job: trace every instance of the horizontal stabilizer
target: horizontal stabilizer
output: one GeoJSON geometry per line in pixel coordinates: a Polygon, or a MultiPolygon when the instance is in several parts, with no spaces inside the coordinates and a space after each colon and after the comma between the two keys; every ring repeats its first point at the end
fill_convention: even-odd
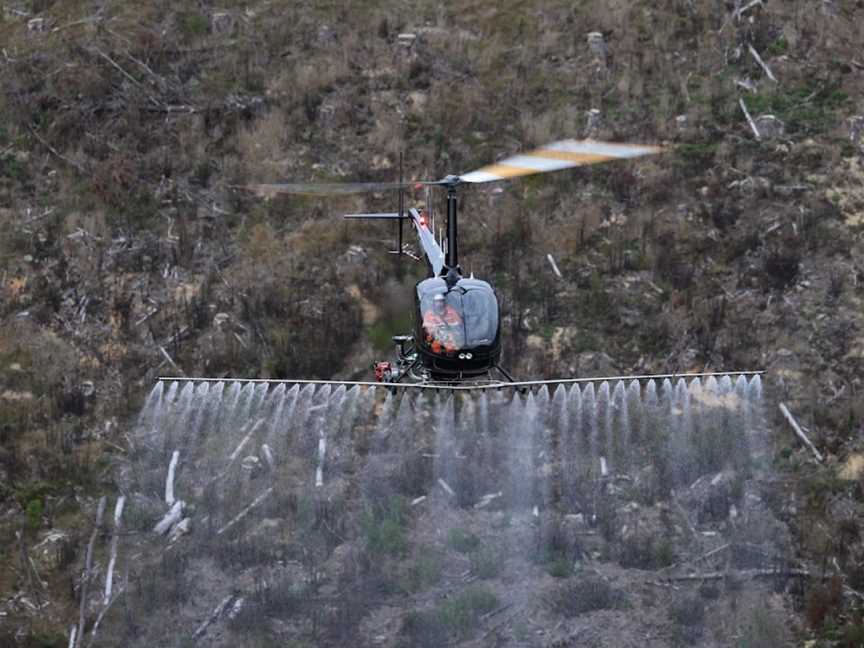
{"type": "Polygon", "coordinates": [[[350,219],[369,219],[373,220],[380,219],[409,219],[410,217],[406,214],[401,215],[397,212],[390,212],[388,213],[367,213],[345,214],[343,218],[350,219]]]}

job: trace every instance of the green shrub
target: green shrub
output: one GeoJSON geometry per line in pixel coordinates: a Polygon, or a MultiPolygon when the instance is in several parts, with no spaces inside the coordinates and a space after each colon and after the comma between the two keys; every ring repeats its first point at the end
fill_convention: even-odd
{"type": "Polygon", "coordinates": [[[571,575],[573,568],[572,562],[563,555],[557,555],[547,563],[546,569],[548,574],[556,578],[566,578],[571,575]]]}
{"type": "Polygon", "coordinates": [[[481,543],[480,538],[474,534],[460,528],[454,528],[449,530],[448,535],[448,543],[452,548],[461,553],[470,553],[478,549],[481,543]]]}
{"type": "Polygon", "coordinates": [[[786,124],[787,130],[791,133],[819,133],[828,129],[836,119],[834,111],[848,104],[849,100],[848,94],[840,90],[837,83],[814,80],[793,88],[779,88],[769,93],[762,93],[751,96],[747,99],[748,108],[753,115],[769,113],[774,115],[786,124]]]}
{"type": "Polygon", "coordinates": [[[481,616],[495,609],[499,603],[497,597],[487,589],[475,586],[467,589],[462,593],[443,602],[433,609],[410,611],[403,619],[401,633],[405,641],[399,645],[414,648],[437,648],[448,644],[455,640],[467,638],[478,627],[481,616]]]}
{"type": "Polygon", "coordinates": [[[44,507],[42,499],[31,499],[26,506],[26,513],[29,527],[34,530],[38,529],[41,525],[44,507]]]}
{"type": "Polygon", "coordinates": [[[191,11],[183,12],[177,14],[177,26],[182,35],[187,38],[192,38],[204,35],[208,32],[209,25],[207,17],[197,12],[191,11]]]}
{"type": "Polygon", "coordinates": [[[466,637],[476,628],[480,616],[495,609],[498,605],[498,598],[490,591],[480,587],[471,587],[458,596],[448,600],[441,604],[438,609],[438,618],[441,624],[457,637],[466,637]]]}
{"type": "Polygon", "coordinates": [[[4,177],[18,181],[23,181],[27,179],[28,175],[26,167],[15,157],[7,154],[0,157],[0,177],[4,177]]]}
{"type": "Polygon", "coordinates": [[[504,557],[501,552],[489,549],[479,549],[473,553],[471,557],[472,570],[480,579],[489,579],[494,578],[500,574],[504,557]]]}
{"type": "Polygon", "coordinates": [[[702,171],[712,163],[718,148],[718,142],[695,142],[693,143],[686,143],[678,145],[675,149],[676,158],[674,160],[675,165],[688,175],[697,174],[702,171]]]}
{"type": "Polygon", "coordinates": [[[400,580],[400,589],[409,593],[419,592],[438,583],[441,577],[443,566],[443,558],[439,550],[429,547],[418,547],[416,560],[410,565],[400,580]]]}
{"type": "Polygon", "coordinates": [[[366,544],[366,549],[371,556],[399,556],[404,554],[407,548],[406,530],[405,526],[407,519],[400,499],[394,497],[386,509],[379,511],[366,511],[361,520],[361,525],[366,544]]]}

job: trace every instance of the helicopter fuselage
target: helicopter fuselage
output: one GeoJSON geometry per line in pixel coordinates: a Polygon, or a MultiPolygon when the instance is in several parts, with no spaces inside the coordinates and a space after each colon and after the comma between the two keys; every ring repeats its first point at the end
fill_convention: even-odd
{"type": "Polygon", "coordinates": [[[418,283],[415,289],[414,348],[425,371],[435,380],[458,380],[485,375],[500,362],[502,348],[500,330],[499,304],[494,291],[488,282],[473,278],[458,277],[447,280],[441,276],[428,278],[418,283]]]}

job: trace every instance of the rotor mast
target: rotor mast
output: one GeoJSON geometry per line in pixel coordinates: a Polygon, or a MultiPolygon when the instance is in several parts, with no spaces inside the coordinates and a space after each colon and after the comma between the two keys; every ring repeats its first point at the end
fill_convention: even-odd
{"type": "Polygon", "coordinates": [[[443,182],[447,189],[447,241],[445,265],[448,272],[454,269],[457,273],[462,274],[458,264],[457,228],[458,208],[457,188],[461,181],[459,177],[450,175],[446,177],[443,182]]]}

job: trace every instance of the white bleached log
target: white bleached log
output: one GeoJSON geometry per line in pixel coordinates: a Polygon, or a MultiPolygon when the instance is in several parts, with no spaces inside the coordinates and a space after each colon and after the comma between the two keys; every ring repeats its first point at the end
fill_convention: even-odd
{"type": "Polygon", "coordinates": [[[229,463],[235,461],[245,446],[249,441],[252,437],[253,432],[249,431],[251,432],[244,437],[236,448],[229,457],[229,463]]]}
{"type": "Polygon", "coordinates": [[[547,258],[554,272],[558,278],[563,278],[562,274],[559,269],[552,255],[547,253],[547,258]]]}
{"type": "Polygon", "coordinates": [[[438,480],[439,485],[443,488],[450,497],[455,497],[455,493],[451,487],[440,477],[438,480]]]}
{"type": "Polygon", "coordinates": [[[75,640],[75,648],[80,647],[84,634],[85,613],[87,604],[89,584],[91,576],[94,548],[99,529],[101,526],[106,506],[107,498],[103,495],[98,503],[95,523],[90,538],[87,549],[85,560],[85,570],[82,578],[81,589],[81,601],[79,615],[78,631],[75,640]]]}
{"type": "Polygon", "coordinates": [[[174,489],[174,483],[176,467],[179,459],[179,451],[174,450],[169,466],[168,473],[166,480],[165,497],[165,501],[169,506],[173,506],[175,502],[174,489]]]}
{"type": "Polygon", "coordinates": [[[784,577],[789,577],[812,578],[811,572],[800,569],[753,569],[751,570],[698,573],[665,577],[669,581],[692,581],[715,580],[723,580],[732,576],[736,576],[743,579],[745,578],[784,577]]]}
{"type": "Polygon", "coordinates": [[[90,639],[87,645],[87,648],[92,648],[93,644],[95,640],[97,631],[105,615],[113,604],[124,592],[126,588],[121,588],[119,592],[105,605],[103,607],[93,624],[90,635],[90,639]]]}
{"type": "Polygon", "coordinates": [[[812,452],[817,460],[817,461],[822,462],[823,458],[822,454],[817,450],[815,446],[803,431],[784,403],[780,403],[779,408],[786,419],[789,422],[795,433],[799,438],[812,452]]]}
{"type": "Polygon", "coordinates": [[[266,443],[261,445],[261,452],[268,466],[271,471],[275,470],[275,461],[273,453],[270,447],[266,443]]]}
{"type": "Polygon", "coordinates": [[[177,523],[182,517],[183,510],[185,503],[181,500],[177,500],[174,504],[171,509],[155,526],[153,530],[157,535],[163,535],[169,531],[173,525],[177,523]]]}
{"type": "Polygon", "coordinates": [[[752,8],[756,6],[764,6],[762,0],[752,0],[751,2],[735,11],[734,14],[736,21],[740,20],[741,16],[746,12],[752,8]]]}
{"type": "Polygon", "coordinates": [[[174,361],[165,349],[164,346],[159,346],[158,348],[160,352],[161,352],[163,356],[176,371],[181,375],[186,375],[182,370],[174,361]]]}
{"type": "Polygon", "coordinates": [[[318,464],[316,468],[315,487],[323,487],[323,467],[326,454],[326,437],[322,434],[319,439],[318,450],[318,464]]]}
{"type": "Polygon", "coordinates": [[[120,529],[123,510],[125,503],[125,496],[120,496],[115,504],[114,519],[114,530],[111,543],[110,556],[105,586],[104,603],[106,606],[110,603],[112,591],[113,579],[113,575],[116,564],[120,529]]]}
{"type": "Polygon", "coordinates": [[[770,69],[758,53],[753,47],[752,44],[748,44],[748,48],[751,55],[762,68],[770,80],[777,83],[778,81],[770,69]]]}
{"type": "Polygon", "coordinates": [[[474,505],[474,509],[483,509],[496,499],[501,497],[504,493],[499,491],[500,492],[494,493],[486,494],[474,505]]]}
{"type": "Polygon", "coordinates": [[[191,526],[191,518],[186,517],[172,527],[169,533],[169,543],[173,543],[181,536],[189,533],[191,526]]]}
{"type": "Polygon", "coordinates": [[[215,622],[222,616],[229,605],[234,601],[235,597],[234,595],[229,595],[220,602],[211,614],[209,618],[204,621],[196,630],[193,635],[193,639],[197,639],[203,635],[209,626],[215,622]]]}
{"type": "Polygon", "coordinates": [[[265,422],[265,418],[260,418],[254,424],[248,434],[244,437],[236,448],[229,457],[229,464],[234,461],[240,454],[245,446],[255,435],[265,422]]]}
{"type": "Polygon", "coordinates": [[[608,475],[608,469],[607,462],[605,457],[601,456],[599,459],[601,476],[606,478],[608,475]]]}
{"type": "Polygon", "coordinates": [[[246,516],[250,511],[258,505],[268,496],[273,492],[273,486],[269,487],[257,497],[244,509],[233,518],[227,524],[217,531],[216,536],[220,535],[227,531],[246,516]]]}
{"type": "Polygon", "coordinates": [[[76,642],[77,630],[77,625],[72,625],[70,629],[68,648],[74,648],[76,642]]]}
{"type": "Polygon", "coordinates": [[[247,444],[255,435],[260,428],[264,425],[265,419],[258,419],[250,431],[241,441],[229,457],[224,469],[216,474],[208,480],[208,485],[213,483],[225,476],[225,475],[232,466],[247,444]]]}
{"type": "Polygon", "coordinates": [[[757,140],[761,140],[761,135],[756,125],[756,124],[748,110],[744,101],[743,98],[739,98],[739,104],[757,140]]]}
{"type": "Polygon", "coordinates": [[[423,495],[425,496],[420,496],[416,498],[411,501],[411,506],[414,507],[424,502],[427,498],[427,496],[423,495]]]}

